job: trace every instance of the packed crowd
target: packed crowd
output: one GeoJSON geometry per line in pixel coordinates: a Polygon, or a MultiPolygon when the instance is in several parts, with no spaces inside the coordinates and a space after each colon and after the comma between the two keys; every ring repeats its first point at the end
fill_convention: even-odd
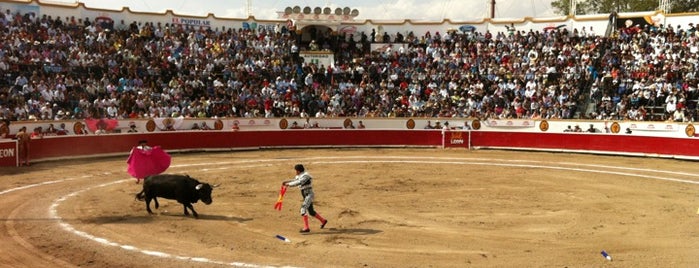
{"type": "Polygon", "coordinates": [[[90,118],[221,117],[440,117],[558,119],[580,118],[626,120],[658,120],[650,110],[661,108],[661,120],[693,121],[696,115],[699,33],[694,26],[629,27],[620,29],[612,38],[604,37],[591,28],[574,29],[560,28],[543,31],[522,31],[509,26],[507,32],[492,32],[361,33],[354,35],[317,34],[312,44],[300,45],[298,36],[283,24],[272,30],[205,28],[156,23],[119,22],[16,13],[0,12],[0,72],[6,76],[0,79],[0,118],[14,120],[57,120],[90,118]],[[327,49],[335,53],[335,66],[318,66],[300,59],[295,52],[301,49],[327,49]],[[408,44],[401,47],[371,52],[371,42],[408,44]]]}

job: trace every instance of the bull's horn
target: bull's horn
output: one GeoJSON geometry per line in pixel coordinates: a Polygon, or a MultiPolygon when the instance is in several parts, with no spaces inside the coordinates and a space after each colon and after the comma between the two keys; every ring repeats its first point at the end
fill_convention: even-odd
{"type": "Polygon", "coordinates": [[[199,184],[195,186],[196,191],[197,190],[200,190],[203,186],[203,184],[199,184]]]}
{"type": "Polygon", "coordinates": [[[221,184],[220,183],[218,184],[212,185],[213,188],[219,187],[221,184]]]}

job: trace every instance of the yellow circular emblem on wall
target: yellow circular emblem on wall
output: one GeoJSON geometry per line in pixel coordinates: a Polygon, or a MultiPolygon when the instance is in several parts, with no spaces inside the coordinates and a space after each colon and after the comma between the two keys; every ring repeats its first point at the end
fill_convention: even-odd
{"type": "Polygon", "coordinates": [[[84,129],[83,123],[81,122],[76,122],[73,126],[73,133],[78,134],[85,134],[87,133],[83,133],[84,129]]]}
{"type": "Polygon", "coordinates": [[[221,119],[217,119],[214,123],[214,129],[217,130],[222,130],[224,125],[221,119]]]}
{"type": "Polygon", "coordinates": [[[287,119],[283,118],[279,121],[279,125],[280,129],[287,129],[289,124],[287,119]]]}
{"type": "Polygon", "coordinates": [[[149,119],[146,124],[146,130],[149,132],[153,132],[156,128],[156,124],[154,120],[153,119],[149,119]]]}
{"type": "Polygon", "coordinates": [[[346,118],[343,122],[343,124],[344,128],[348,128],[352,123],[352,120],[348,118],[346,118]]]}
{"type": "Polygon", "coordinates": [[[621,129],[620,124],[617,122],[613,122],[610,128],[611,132],[614,133],[619,133],[621,129]]]}
{"type": "Polygon", "coordinates": [[[414,120],[412,119],[408,119],[406,123],[406,127],[409,129],[413,129],[415,128],[415,124],[416,124],[414,120]]]}
{"type": "Polygon", "coordinates": [[[478,121],[477,119],[472,121],[471,125],[474,130],[477,130],[481,128],[481,124],[479,120],[478,121]]]}
{"type": "Polygon", "coordinates": [[[539,127],[541,131],[546,132],[549,128],[549,123],[545,120],[544,120],[540,122],[539,127]]]}
{"type": "Polygon", "coordinates": [[[688,137],[693,137],[695,136],[696,130],[693,124],[688,124],[685,129],[685,132],[688,137]]]}

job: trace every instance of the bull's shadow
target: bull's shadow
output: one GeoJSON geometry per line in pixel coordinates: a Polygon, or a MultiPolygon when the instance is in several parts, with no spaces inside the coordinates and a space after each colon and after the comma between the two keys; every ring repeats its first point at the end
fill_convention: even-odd
{"type": "Polygon", "coordinates": [[[100,216],[82,218],[81,221],[86,223],[103,224],[139,224],[151,222],[161,217],[191,218],[193,220],[229,221],[235,221],[241,223],[253,220],[250,218],[245,218],[230,216],[215,215],[199,214],[199,218],[195,218],[190,215],[189,216],[181,214],[169,213],[157,213],[153,215],[122,215],[100,216]]]}
{"type": "Polygon", "coordinates": [[[191,218],[194,220],[201,220],[224,221],[235,221],[241,223],[253,220],[252,218],[244,218],[231,216],[217,215],[202,214],[198,214],[198,218],[194,218],[191,214],[189,215],[185,215],[182,213],[163,212],[161,213],[156,213],[150,217],[159,217],[157,216],[166,217],[187,218],[191,218]]]}

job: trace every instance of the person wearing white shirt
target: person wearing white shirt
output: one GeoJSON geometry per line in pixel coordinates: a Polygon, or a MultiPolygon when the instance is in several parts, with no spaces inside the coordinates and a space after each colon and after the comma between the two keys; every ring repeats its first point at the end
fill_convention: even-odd
{"type": "Polygon", "coordinates": [[[667,104],[666,102],[666,111],[668,114],[672,114],[677,110],[676,108],[676,104],[674,100],[670,100],[667,104]]]}
{"type": "Polygon", "coordinates": [[[109,118],[117,118],[118,114],[118,109],[115,104],[112,104],[107,107],[107,114],[109,118]]]}
{"type": "Polygon", "coordinates": [[[676,122],[683,122],[685,118],[684,112],[684,108],[683,108],[680,110],[676,109],[673,114],[673,121],[676,122]]]}

